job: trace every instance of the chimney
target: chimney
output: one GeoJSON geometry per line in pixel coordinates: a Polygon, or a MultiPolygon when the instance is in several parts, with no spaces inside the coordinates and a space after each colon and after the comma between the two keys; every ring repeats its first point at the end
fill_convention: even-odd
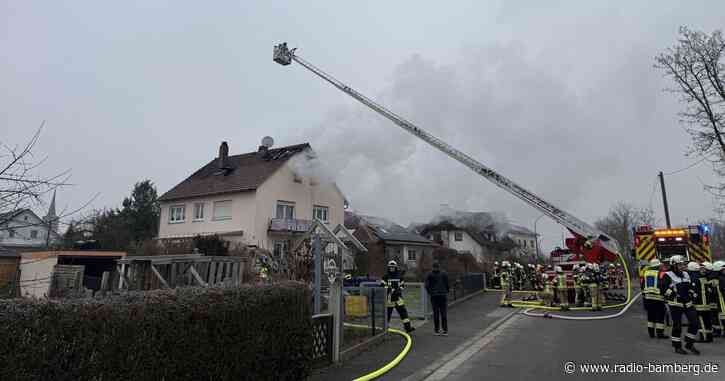
{"type": "Polygon", "coordinates": [[[268,150],[273,146],[274,142],[273,138],[269,136],[265,136],[262,140],[260,145],[258,149],[257,156],[261,158],[267,158],[268,150]]]}
{"type": "Polygon", "coordinates": [[[227,169],[228,167],[228,151],[229,151],[227,142],[223,141],[220,146],[219,149],[218,163],[219,169],[227,169]]]}

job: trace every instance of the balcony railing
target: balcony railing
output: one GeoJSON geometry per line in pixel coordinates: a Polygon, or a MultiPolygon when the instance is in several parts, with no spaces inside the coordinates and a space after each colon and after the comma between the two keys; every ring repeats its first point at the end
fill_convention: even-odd
{"type": "Polygon", "coordinates": [[[310,228],[313,221],[309,220],[295,219],[281,219],[273,218],[270,220],[269,231],[276,232],[283,232],[302,233],[307,232],[310,228]]]}

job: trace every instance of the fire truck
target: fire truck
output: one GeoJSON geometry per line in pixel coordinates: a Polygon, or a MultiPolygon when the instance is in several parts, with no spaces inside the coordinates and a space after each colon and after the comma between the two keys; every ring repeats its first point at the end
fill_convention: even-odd
{"type": "Polygon", "coordinates": [[[710,249],[710,227],[704,224],[683,227],[669,228],[654,228],[648,225],[639,226],[634,229],[634,253],[637,260],[641,266],[655,258],[662,260],[670,257],[674,255],[681,255],[686,257],[689,261],[703,262],[712,260],[710,249]]]}

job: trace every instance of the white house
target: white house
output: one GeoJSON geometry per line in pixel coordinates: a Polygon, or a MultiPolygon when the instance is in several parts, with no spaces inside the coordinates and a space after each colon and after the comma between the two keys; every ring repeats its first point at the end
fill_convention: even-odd
{"type": "Polygon", "coordinates": [[[58,223],[55,208],[55,195],[54,193],[47,215],[42,219],[30,209],[23,208],[3,213],[0,214],[0,246],[8,251],[15,252],[19,250],[34,248],[39,248],[56,243],[61,238],[57,232],[58,223]]]}
{"type": "Polygon", "coordinates": [[[323,181],[310,171],[303,170],[316,160],[315,154],[307,143],[271,149],[271,139],[265,139],[257,151],[231,156],[226,142],[221,143],[218,156],[192,174],[159,198],[161,209],[158,239],[186,238],[201,235],[217,234],[229,241],[252,245],[281,253],[287,253],[299,237],[309,229],[313,217],[325,222],[332,228],[344,222],[345,197],[334,183],[323,181]]]}
{"type": "Polygon", "coordinates": [[[447,215],[437,217],[428,224],[419,226],[415,229],[421,234],[443,246],[464,253],[470,253],[480,262],[488,262],[494,256],[507,254],[522,255],[534,255],[536,234],[521,226],[504,221],[501,216],[484,212],[466,212],[449,210],[447,215]]]}

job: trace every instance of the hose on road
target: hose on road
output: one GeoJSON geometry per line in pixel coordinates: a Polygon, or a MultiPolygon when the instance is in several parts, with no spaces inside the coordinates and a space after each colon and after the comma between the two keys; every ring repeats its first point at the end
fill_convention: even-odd
{"type": "MultiPolygon", "coordinates": [[[[403,336],[406,340],[406,344],[402,351],[391,361],[384,366],[375,371],[370,373],[354,379],[353,381],[367,381],[372,380],[383,375],[399,364],[406,356],[410,350],[412,346],[412,340],[411,336],[407,333],[403,331],[396,329],[392,328],[388,328],[388,332],[394,333],[403,336]]],[[[346,326],[368,328],[370,327],[358,325],[353,324],[345,323],[346,326]]]]}
{"type": "Polygon", "coordinates": [[[625,305],[623,309],[616,313],[608,315],[590,316],[572,316],[553,314],[547,312],[545,313],[534,313],[530,311],[539,309],[535,307],[529,308],[523,312],[524,315],[532,317],[537,317],[554,318],[568,320],[602,320],[619,317],[625,313],[634,303],[641,295],[641,293],[639,293],[634,297],[625,305]]]}

